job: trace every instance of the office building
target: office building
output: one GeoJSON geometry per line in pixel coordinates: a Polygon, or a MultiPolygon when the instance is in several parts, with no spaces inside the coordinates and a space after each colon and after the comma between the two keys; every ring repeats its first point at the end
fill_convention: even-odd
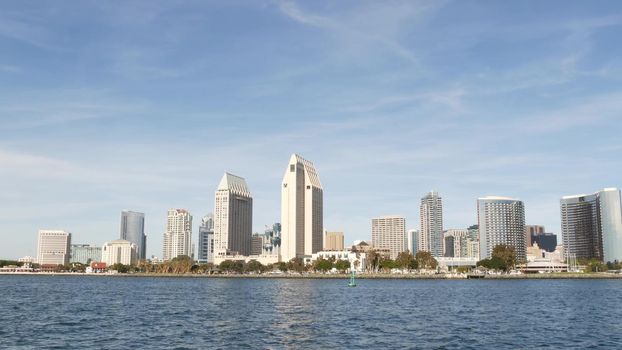
{"type": "Polygon", "coordinates": [[[213,214],[209,213],[203,217],[201,224],[199,228],[198,241],[198,251],[197,258],[198,262],[203,263],[213,263],[214,245],[214,225],[213,214]]]}
{"type": "Polygon", "coordinates": [[[343,232],[336,232],[326,231],[325,238],[324,247],[324,251],[344,251],[344,236],[343,232]]]}
{"type": "Polygon", "coordinates": [[[518,261],[524,261],[526,256],[526,248],[524,235],[525,229],[525,222],[524,205],[522,201],[510,198],[490,196],[478,199],[478,215],[480,254],[481,259],[489,258],[494,248],[498,245],[508,245],[514,249],[518,261]]]}
{"type": "Polygon", "coordinates": [[[214,249],[215,255],[222,257],[232,255],[239,255],[248,256],[251,252],[252,220],[252,197],[244,178],[227,173],[226,172],[223,176],[215,194],[214,239],[214,249]]]}
{"type": "Polygon", "coordinates": [[[265,236],[264,234],[256,233],[255,232],[252,236],[251,241],[251,248],[250,255],[262,255],[263,251],[264,242],[265,236]]]}
{"type": "Polygon", "coordinates": [[[529,247],[533,245],[533,240],[535,235],[544,233],[546,231],[545,230],[544,226],[540,225],[526,225],[525,228],[525,237],[526,247],[529,247]]]}
{"type": "Polygon", "coordinates": [[[102,261],[109,267],[115,264],[134,265],[138,260],[138,249],[137,245],[130,241],[118,239],[104,244],[101,250],[102,261]]]}
{"type": "Polygon", "coordinates": [[[442,199],[437,192],[432,191],[421,199],[420,211],[421,229],[419,245],[419,250],[431,252],[433,256],[438,257],[443,256],[443,224],[442,203],[442,199]]]}
{"type": "Polygon", "coordinates": [[[407,231],[407,248],[414,256],[418,251],[418,241],[419,231],[415,229],[411,229],[407,231]]]}
{"type": "Polygon", "coordinates": [[[444,249],[443,256],[446,257],[457,257],[455,258],[467,257],[467,253],[469,236],[468,230],[464,229],[451,229],[444,232],[444,249]]]}
{"type": "Polygon", "coordinates": [[[554,252],[557,248],[557,235],[552,233],[546,233],[542,232],[544,233],[539,233],[533,236],[533,244],[537,244],[539,248],[545,251],[550,253],[554,252]]]}
{"type": "Polygon", "coordinates": [[[180,256],[185,256],[192,257],[192,215],[185,209],[169,209],[167,215],[167,224],[163,239],[163,260],[170,260],[180,256]]]}
{"type": "Polygon", "coordinates": [[[93,246],[86,244],[71,244],[71,257],[70,262],[74,263],[89,264],[92,262],[100,262],[102,249],[101,247],[93,246]]]}
{"type": "Polygon", "coordinates": [[[37,262],[41,265],[64,265],[70,263],[70,257],[71,233],[60,230],[39,230],[38,237],[37,262]]]}
{"type": "Polygon", "coordinates": [[[407,249],[406,245],[407,243],[405,227],[405,218],[396,216],[387,216],[383,217],[372,219],[372,244],[374,248],[383,249],[388,249],[390,252],[390,258],[395,259],[399,254],[407,249]]]}
{"type": "Polygon", "coordinates": [[[144,231],[145,221],[145,217],[144,213],[136,212],[127,210],[123,210],[121,214],[120,233],[120,239],[129,241],[135,244],[137,248],[138,260],[146,260],[146,235],[144,231]]]}
{"type": "Polygon", "coordinates": [[[603,261],[622,261],[622,212],[620,200],[620,191],[616,188],[608,188],[589,195],[584,194],[564,197],[560,200],[560,206],[562,226],[562,240],[567,258],[578,259],[595,259],[603,261]]]}
{"type": "Polygon", "coordinates": [[[293,154],[287,167],[284,176],[281,189],[281,222],[282,228],[281,251],[282,261],[288,261],[297,257],[311,256],[312,254],[322,250],[323,244],[323,189],[317,172],[312,162],[306,160],[297,154],[293,154]]]}

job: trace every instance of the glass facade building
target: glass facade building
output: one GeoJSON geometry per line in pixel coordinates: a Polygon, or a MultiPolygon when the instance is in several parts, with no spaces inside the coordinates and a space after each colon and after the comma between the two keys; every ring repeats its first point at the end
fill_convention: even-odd
{"type": "Polygon", "coordinates": [[[563,197],[560,201],[560,207],[562,227],[562,238],[566,257],[581,259],[595,259],[603,261],[622,261],[622,213],[620,191],[615,188],[607,188],[590,195],[583,194],[563,197]]]}
{"type": "Polygon", "coordinates": [[[146,259],[146,236],[144,232],[144,221],[145,217],[144,213],[125,210],[121,213],[120,236],[120,240],[126,240],[136,245],[137,249],[137,255],[139,260],[143,260],[146,259]]]}

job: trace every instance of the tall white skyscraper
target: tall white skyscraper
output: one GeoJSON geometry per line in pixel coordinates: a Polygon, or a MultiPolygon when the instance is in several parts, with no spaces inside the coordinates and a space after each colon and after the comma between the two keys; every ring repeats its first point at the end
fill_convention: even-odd
{"type": "Polygon", "coordinates": [[[481,259],[489,258],[494,248],[498,245],[507,245],[514,248],[518,260],[526,260],[526,248],[524,236],[525,228],[525,214],[523,202],[517,199],[490,196],[478,199],[478,211],[480,247],[479,251],[481,259]]]}
{"type": "Polygon", "coordinates": [[[443,228],[442,199],[439,195],[438,192],[432,191],[421,199],[420,212],[421,232],[419,236],[419,245],[418,249],[422,251],[427,251],[436,257],[443,257],[443,228]]]}
{"type": "Polygon", "coordinates": [[[170,260],[179,256],[192,256],[192,217],[188,211],[184,209],[170,209],[168,211],[166,232],[164,234],[163,240],[164,244],[163,249],[163,260],[170,260]]]}
{"type": "Polygon", "coordinates": [[[41,265],[61,265],[68,264],[70,260],[71,233],[60,230],[39,230],[38,235],[38,239],[37,262],[41,265]]]}
{"type": "Polygon", "coordinates": [[[398,254],[407,250],[407,243],[405,218],[396,216],[386,216],[372,219],[372,245],[374,248],[389,249],[391,259],[397,258],[398,254]]]}
{"type": "Polygon", "coordinates": [[[622,210],[620,190],[616,188],[607,188],[589,195],[583,194],[563,197],[560,202],[562,229],[562,236],[565,253],[570,257],[574,258],[597,259],[603,261],[622,261],[622,210]]]}
{"type": "Polygon", "coordinates": [[[282,227],[281,256],[282,261],[288,261],[297,257],[310,256],[314,253],[322,250],[323,244],[323,189],[318,175],[313,163],[294,153],[286,169],[281,190],[281,223],[282,227]]]}
{"type": "Polygon", "coordinates": [[[252,235],[252,197],[244,178],[227,173],[225,173],[222,178],[215,195],[214,232],[214,254],[221,257],[228,255],[250,255],[252,235]]]}

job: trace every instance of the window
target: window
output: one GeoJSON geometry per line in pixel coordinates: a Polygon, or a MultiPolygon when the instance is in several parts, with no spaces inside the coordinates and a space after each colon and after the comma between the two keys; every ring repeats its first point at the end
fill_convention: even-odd
{"type": "Polygon", "coordinates": [[[294,164],[290,164],[290,172],[295,172],[295,166],[294,164]]]}

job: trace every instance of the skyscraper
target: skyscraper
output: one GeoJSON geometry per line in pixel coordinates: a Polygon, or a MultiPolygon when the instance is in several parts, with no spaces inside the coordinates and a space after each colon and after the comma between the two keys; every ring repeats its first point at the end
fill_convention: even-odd
{"type": "Polygon", "coordinates": [[[498,245],[507,245],[514,248],[518,260],[526,260],[526,250],[524,234],[525,230],[525,222],[524,205],[522,201],[510,198],[490,196],[478,199],[478,218],[480,245],[479,253],[481,259],[489,258],[494,248],[498,245]]]}
{"type": "Polygon", "coordinates": [[[245,179],[225,172],[215,194],[214,237],[214,252],[216,256],[237,255],[235,254],[250,256],[251,248],[252,226],[252,198],[245,179]]]}
{"type": "Polygon", "coordinates": [[[41,265],[61,265],[68,264],[70,260],[71,233],[60,230],[39,230],[38,235],[38,239],[37,262],[41,265]]]}
{"type": "Polygon", "coordinates": [[[418,241],[419,231],[415,229],[412,229],[407,231],[407,249],[414,255],[419,251],[418,246],[418,241]]]}
{"type": "Polygon", "coordinates": [[[327,231],[325,235],[325,239],[324,248],[325,251],[344,251],[344,236],[343,232],[335,232],[327,231]]]}
{"type": "Polygon", "coordinates": [[[595,259],[606,261],[622,260],[622,213],[620,191],[615,188],[607,188],[593,194],[587,195],[583,194],[563,197],[560,201],[560,206],[562,226],[562,237],[565,253],[569,257],[576,258],[595,259]]]}
{"type": "Polygon", "coordinates": [[[169,209],[167,216],[167,224],[166,231],[163,238],[164,243],[163,252],[163,260],[170,260],[179,256],[192,256],[192,217],[188,211],[184,209],[169,209]]]}
{"type": "Polygon", "coordinates": [[[388,216],[372,219],[372,244],[374,248],[385,249],[390,249],[390,258],[395,259],[398,255],[400,253],[407,250],[406,244],[407,244],[405,226],[405,218],[396,216],[388,216]]]}
{"type": "Polygon", "coordinates": [[[120,239],[129,241],[135,244],[137,248],[137,253],[138,259],[142,260],[146,259],[146,236],[144,232],[144,221],[145,217],[144,213],[136,212],[127,210],[123,210],[121,214],[120,235],[120,239]]]}
{"type": "Polygon", "coordinates": [[[203,217],[202,222],[199,228],[198,249],[198,253],[197,260],[202,263],[213,263],[214,245],[213,243],[214,239],[214,223],[213,214],[209,213],[203,217]]]}
{"type": "Polygon", "coordinates": [[[444,257],[467,257],[468,251],[469,231],[466,229],[449,229],[444,232],[444,257]]]}
{"type": "Polygon", "coordinates": [[[424,251],[428,251],[435,257],[443,257],[443,224],[442,203],[442,199],[437,192],[432,191],[422,198],[420,207],[421,231],[419,238],[419,245],[418,249],[424,251]]]}
{"type": "Polygon", "coordinates": [[[293,154],[284,175],[281,191],[281,218],[282,232],[281,251],[282,261],[288,261],[297,257],[309,256],[323,249],[323,190],[320,180],[313,163],[296,154],[293,154]]]}
{"type": "Polygon", "coordinates": [[[534,241],[534,237],[539,234],[545,233],[545,229],[544,226],[540,225],[525,225],[525,237],[526,247],[528,247],[532,246],[534,241]]]}

